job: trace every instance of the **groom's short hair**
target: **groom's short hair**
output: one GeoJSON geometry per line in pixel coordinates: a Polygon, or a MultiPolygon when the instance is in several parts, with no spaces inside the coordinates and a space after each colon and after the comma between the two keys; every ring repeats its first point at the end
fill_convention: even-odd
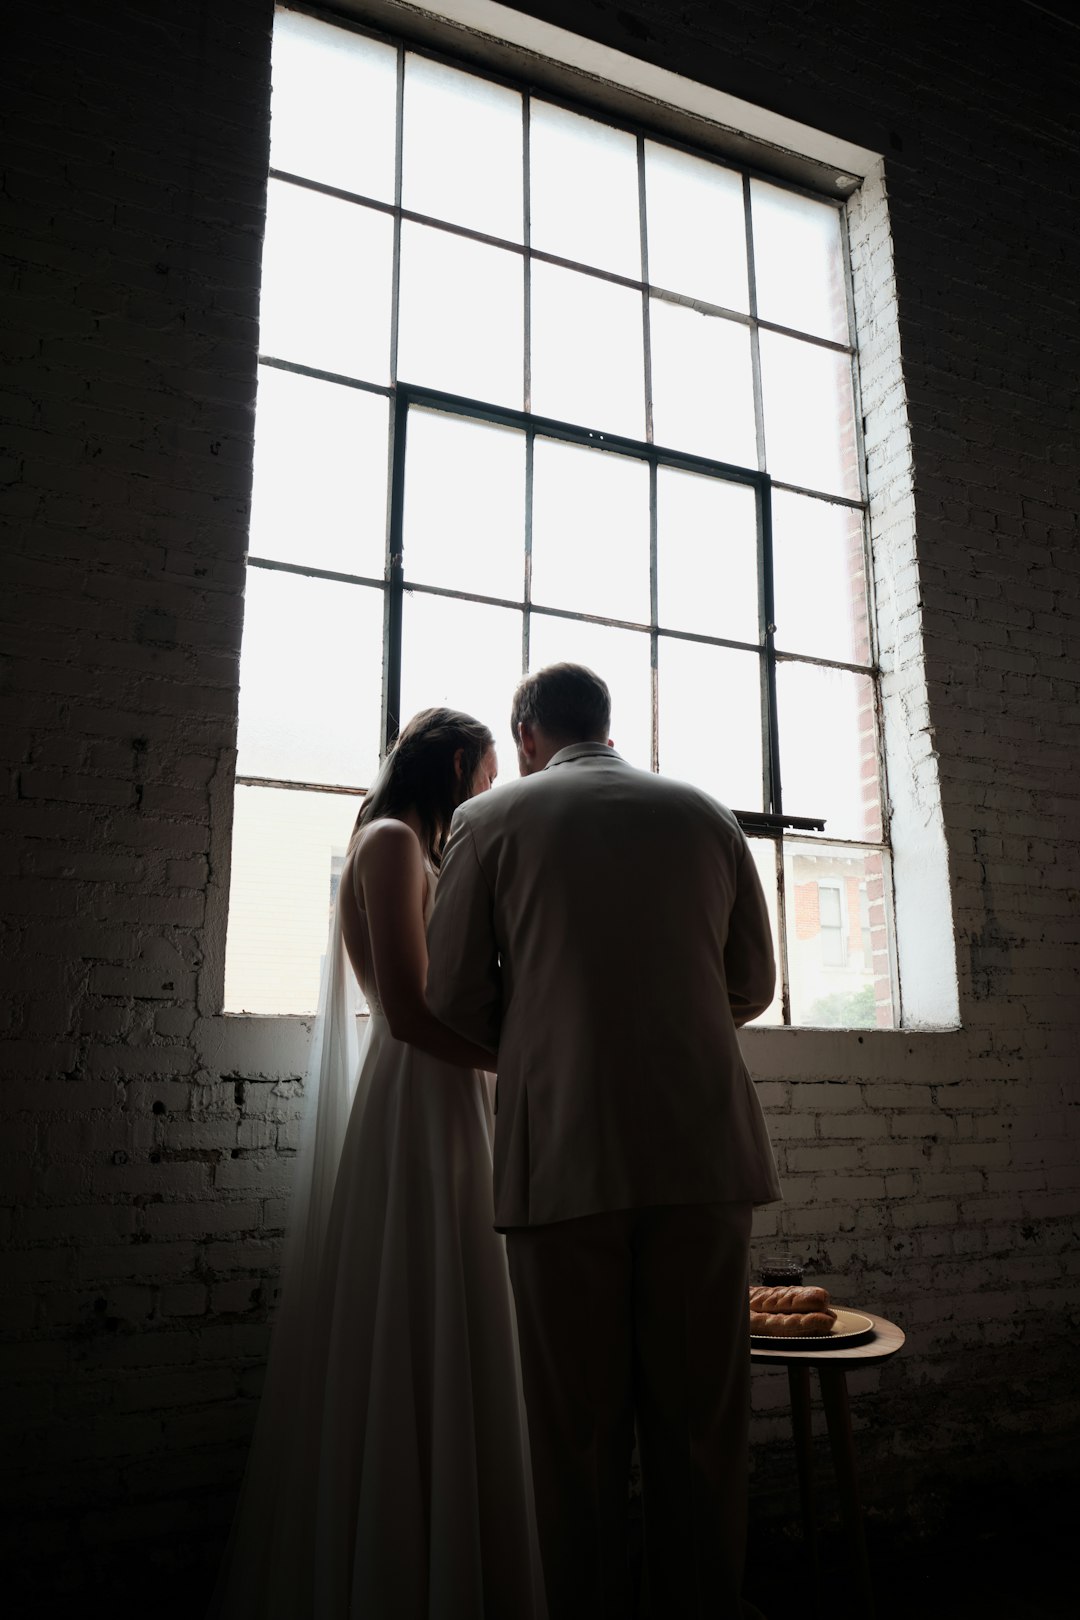
{"type": "Polygon", "coordinates": [[[540,728],[550,737],[568,744],[580,741],[607,741],[610,727],[610,692],[605,682],[586,666],[566,662],[552,665],[525,676],[515,691],[511,714],[512,735],[516,746],[518,739],[518,728],[521,723],[540,728]]]}

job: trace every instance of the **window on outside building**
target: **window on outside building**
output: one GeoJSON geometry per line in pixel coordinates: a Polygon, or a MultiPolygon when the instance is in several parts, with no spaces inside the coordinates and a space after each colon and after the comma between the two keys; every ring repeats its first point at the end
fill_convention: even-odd
{"type": "Polygon", "coordinates": [[[866,566],[865,522],[843,206],[374,35],[280,10],[275,21],[271,173],[264,256],[254,486],[242,661],[226,1008],[296,1014],[314,1007],[330,897],[356,811],[385,743],[416,708],[444,702],[481,716],[510,758],[509,697],[522,672],[562,658],[589,663],[612,687],[614,744],[633,763],[695,782],[739,813],[769,897],[783,984],[761,1023],[893,1024],[889,880],[866,566]]]}
{"type": "Polygon", "coordinates": [[[830,967],[844,967],[846,960],[842,891],[838,884],[819,884],[818,889],[819,917],[823,965],[830,967]]]}

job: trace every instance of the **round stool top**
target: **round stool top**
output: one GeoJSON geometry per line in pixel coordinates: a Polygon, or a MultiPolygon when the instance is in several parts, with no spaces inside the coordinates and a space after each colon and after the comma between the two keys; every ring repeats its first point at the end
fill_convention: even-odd
{"type": "Polygon", "coordinates": [[[855,1306],[846,1308],[857,1310],[871,1321],[874,1329],[873,1338],[853,1346],[836,1345],[832,1348],[792,1348],[792,1340],[776,1339],[775,1348],[752,1344],[750,1353],[752,1363],[764,1363],[820,1365],[837,1364],[846,1367],[873,1362],[890,1357],[902,1348],[906,1337],[901,1327],[881,1317],[855,1306]]]}

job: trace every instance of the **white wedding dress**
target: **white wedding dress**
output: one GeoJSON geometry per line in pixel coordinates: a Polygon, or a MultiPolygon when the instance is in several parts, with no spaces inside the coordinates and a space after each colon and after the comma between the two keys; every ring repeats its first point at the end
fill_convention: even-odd
{"type": "MultiPolygon", "coordinates": [[[[280,1308],[247,1472],[212,1610],[222,1620],[542,1620],[543,1609],[516,1338],[503,1238],[493,1230],[489,1078],[430,1057],[394,1039],[370,986],[370,1018],[357,1041],[358,988],[344,948],[339,903],[334,910],[305,1095],[305,1117],[290,1219],[280,1308]]],[[[428,870],[428,916],[437,876],[428,870]]]]}

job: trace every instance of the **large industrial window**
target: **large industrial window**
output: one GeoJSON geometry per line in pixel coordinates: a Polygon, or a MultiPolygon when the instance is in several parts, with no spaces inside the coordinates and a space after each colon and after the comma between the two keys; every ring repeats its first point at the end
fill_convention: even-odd
{"type": "Polygon", "coordinates": [[[632,763],[696,782],[738,812],[770,899],[783,983],[762,1022],[887,1027],[894,1022],[890,897],[843,206],[379,37],[281,10],[275,24],[271,174],[264,256],[254,492],[242,662],[226,1005],[231,1011],[304,1013],[314,1006],[329,900],[360,799],[400,722],[419,707],[446,702],[485,719],[510,762],[509,701],[521,672],[563,658],[589,663],[612,687],[614,744],[632,763]]]}

